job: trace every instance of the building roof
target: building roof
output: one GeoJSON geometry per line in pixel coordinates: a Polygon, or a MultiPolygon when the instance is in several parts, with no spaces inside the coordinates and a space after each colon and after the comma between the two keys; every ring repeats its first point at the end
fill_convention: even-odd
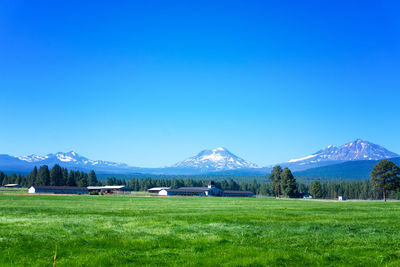
{"type": "Polygon", "coordinates": [[[73,190],[86,191],[89,189],[86,187],[82,187],[64,186],[31,186],[34,187],[36,189],[54,190],[73,190]]]}
{"type": "Polygon", "coordinates": [[[19,186],[19,184],[5,184],[4,187],[10,187],[15,186],[19,186]]]}
{"type": "Polygon", "coordinates": [[[232,190],[225,190],[224,193],[233,194],[255,194],[251,191],[247,191],[233,190],[232,190]]]}
{"type": "Polygon", "coordinates": [[[168,192],[188,192],[199,193],[211,190],[210,188],[206,187],[180,187],[182,188],[174,189],[164,189],[168,192]]]}
{"type": "Polygon", "coordinates": [[[103,186],[104,189],[117,189],[128,188],[127,186],[123,185],[112,185],[110,186],[103,186]]]}
{"type": "Polygon", "coordinates": [[[148,188],[148,192],[150,190],[156,191],[157,190],[161,191],[160,190],[166,189],[170,189],[170,187],[154,187],[149,189],[148,188]]]}
{"type": "Polygon", "coordinates": [[[112,186],[88,186],[87,189],[92,190],[111,189],[125,189],[129,188],[123,185],[114,185],[112,186]]]}

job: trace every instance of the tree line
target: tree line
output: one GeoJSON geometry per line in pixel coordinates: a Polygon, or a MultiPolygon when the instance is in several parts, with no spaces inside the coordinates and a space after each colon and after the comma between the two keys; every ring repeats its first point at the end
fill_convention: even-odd
{"type": "Polygon", "coordinates": [[[351,199],[382,199],[386,201],[387,198],[396,199],[400,199],[400,167],[396,166],[394,162],[387,160],[383,160],[376,164],[370,174],[370,180],[361,181],[346,183],[345,182],[335,183],[331,182],[323,183],[317,180],[310,185],[298,183],[288,168],[282,169],[279,165],[274,167],[269,177],[272,183],[272,189],[274,196],[278,197],[282,196],[289,197],[296,197],[300,196],[306,192],[310,192],[313,198],[335,199],[340,196],[351,199]]]}
{"type": "MultiPolygon", "coordinates": [[[[261,182],[254,178],[251,182],[242,181],[238,182],[232,178],[215,181],[215,186],[224,190],[236,190],[251,191],[256,195],[271,196],[300,197],[310,192],[314,198],[331,199],[337,199],[338,195],[351,199],[400,199],[400,178],[398,177],[400,173],[400,169],[392,163],[385,161],[380,161],[371,173],[371,179],[369,180],[350,182],[336,182],[329,181],[325,182],[315,181],[312,184],[308,183],[298,183],[292,173],[288,168],[283,169],[279,166],[275,166],[269,177],[271,182],[261,182]]],[[[27,187],[34,185],[77,186],[81,187],[101,185],[125,185],[135,191],[145,191],[153,187],[169,187],[173,188],[186,187],[198,187],[207,186],[210,179],[201,179],[197,176],[193,177],[179,178],[172,178],[156,176],[139,176],[128,179],[118,179],[114,177],[109,177],[104,180],[98,180],[95,172],[91,171],[87,173],[80,171],[68,170],[55,164],[51,170],[45,165],[37,169],[36,167],[27,175],[15,174],[7,175],[0,171],[0,185],[15,183],[27,187]]]]}
{"type": "Polygon", "coordinates": [[[36,166],[34,168],[28,175],[24,176],[20,174],[15,174],[7,175],[0,171],[0,185],[13,184],[18,184],[24,187],[28,187],[33,185],[42,186],[74,186],[83,187],[101,185],[102,183],[97,180],[97,176],[93,170],[87,173],[80,171],[76,171],[70,170],[69,172],[66,168],[62,168],[57,164],[50,170],[47,165],[43,165],[38,170],[36,166]]]}

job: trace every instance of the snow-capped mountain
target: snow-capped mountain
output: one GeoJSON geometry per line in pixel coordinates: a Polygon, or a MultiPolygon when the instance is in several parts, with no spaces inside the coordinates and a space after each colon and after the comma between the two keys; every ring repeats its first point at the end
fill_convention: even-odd
{"type": "Polygon", "coordinates": [[[329,165],[347,161],[364,160],[379,160],[397,157],[399,157],[399,155],[386,149],[383,147],[360,139],[356,140],[348,143],[338,147],[331,145],[311,155],[295,159],[292,159],[287,162],[282,164],[283,166],[287,166],[293,170],[303,170],[311,168],[329,165]]]}
{"type": "Polygon", "coordinates": [[[132,167],[126,164],[100,160],[92,160],[82,156],[73,151],[71,151],[66,153],[60,152],[53,154],[43,155],[16,156],[4,155],[0,155],[0,170],[9,171],[30,171],[35,166],[47,165],[51,167],[56,164],[71,169],[88,171],[89,170],[93,170],[105,173],[134,173],[141,169],[140,168],[132,167]]]}
{"type": "MultiPolygon", "coordinates": [[[[87,171],[94,170],[99,173],[116,174],[135,174],[140,173],[145,174],[178,175],[219,174],[230,175],[265,175],[271,171],[272,166],[260,168],[255,164],[247,161],[233,154],[225,148],[220,147],[212,150],[204,150],[196,155],[169,167],[159,168],[147,168],[133,167],[126,164],[100,160],[92,160],[82,156],[73,151],[65,153],[61,152],[45,155],[15,156],[0,154],[0,171],[17,172],[28,172],[32,170],[34,166],[48,165],[50,168],[56,164],[69,169],[87,171]]],[[[338,164],[345,162],[370,161],[400,157],[399,155],[388,150],[383,147],[363,140],[358,139],[354,141],[338,147],[331,145],[311,155],[290,160],[286,162],[279,164],[283,167],[288,167],[293,171],[297,172],[314,168],[338,164]]]]}
{"type": "Polygon", "coordinates": [[[258,168],[259,167],[255,164],[247,161],[235,155],[229,151],[225,148],[220,147],[212,150],[204,150],[196,155],[176,164],[170,167],[174,168],[197,169],[203,171],[203,172],[212,171],[212,172],[217,171],[244,169],[258,168]]]}
{"type": "Polygon", "coordinates": [[[49,154],[45,156],[34,155],[17,157],[19,159],[30,163],[47,164],[74,165],[82,167],[84,166],[91,167],[112,167],[125,168],[130,167],[126,164],[99,160],[91,160],[85,157],[81,156],[73,151],[71,151],[66,153],[60,152],[53,154],[49,154]]]}

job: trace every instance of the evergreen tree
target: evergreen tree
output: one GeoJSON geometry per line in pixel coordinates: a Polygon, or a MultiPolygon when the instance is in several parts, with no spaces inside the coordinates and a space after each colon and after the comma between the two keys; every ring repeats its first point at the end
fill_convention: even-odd
{"type": "Polygon", "coordinates": [[[289,168],[285,168],[282,173],[281,176],[281,189],[283,194],[288,197],[295,197],[298,193],[297,185],[296,181],[289,168]]]}
{"type": "Polygon", "coordinates": [[[37,185],[47,186],[50,185],[50,175],[49,170],[47,165],[44,165],[40,167],[37,174],[37,177],[36,182],[37,180],[37,185]]]}
{"type": "Polygon", "coordinates": [[[240,188],[239,184],[235,181],[232,179],[230,179],[228,183],[229,187],[229,190],[239,190],[240,188]]]}
{"type": "Polygon", "coordinates": [[[8,177],[6,174],[3,179],[2,185],[5,185],[9,183],[8,178],[8,177]]]}
{"type": "Polygon", "coordinates": [[[62,174],[62,185],[66,185],[67,184],[68,176],[68,170],[66,168],[62,168],[61,170],[62,174]]]}
{"type": "Polygon", "coordinates": [[[13,184],[16,183],[17,177],[18,176],[14,173],[12,174],[8,177],[8,182],[9,184],[13,184]]]}
{"type": "Polygon", "coordinates": [[[276,197],[279,197],[281,193],[280,190],[280,185],[282,169],[279,165],[278,165],[274,167],[273,170],[270,175],[269,178],[273,183],[274,184],[275,194],[276,197]]]}
{"type": "Polygon", "coordinates": [[[77,186],[75,178],[75,173],[74,171],[70,171],[67,178],[66,185],[69,186],[77,186]]]}
{"type": "Polygon", "coordinates": [[[311,193],[314,199],[315,198],[322,198],[323,196],[323,190],[320,182],[318,181],[314,181],[312,184],[311,189],[311,193]]]}
{"type": "Polygon", "coordinates": [[[223,190],[227,190],[229,185],[227,181],[224,179],[221,183],[221,189],[223,190]]]}
{"type": "Polygon", "coordinates": [[[77,182],[77,185],[80,187],[87,187],[88,185],[88,178],[87,174],[86,174],[82,172],[80,174],[80,178],[77,182]]]}
{"type": "Polygon", "coordinates": [[[89,174],[88,179],[89,186],[96,186],[98,183],[98,181],[95,173],[92,169],[89,174]]]}
{"type": "Polygon", "coordinates": [[[18,174],[15,180],[15,184],[22,185],[23,185],[24,181],[22,180],[24,180],[21,174],[18,174]]]}
{"type": "Polygon", "coordinates": [[[258,184],[256,179],[253,179],[253,181],[251,185],[250,191],[251,191],[255,194],[259,193],[258,192],[258,184]]]}
{"type": "Polygon", "coordinates": [[[50,173],[50,185],[55,186],[59,186],[63,185],[63,176],[61,167],[57,164],[55,164],[51,170],[50,173]]]}
{"type": "Polygon", "coordinates": [[[139,191],[140,189],[139,179],[135,179],[135,184],[134,182],[135,190],[135,191],[139,191]]]}
{"type": "Polygon", "coordinates": [[[385,202],[387,195],[387,190],[394,190],[400,188],[400,168],[391,161],[387,160],[383,160],[376,164],[370,174],[372,181],[376,187],[383,190],[383,198],[385,202]]]}
{"type": "Polygon", "coordinates": [[[35,185],[36,183],[37,176],[38,170],[37,172],[37,167],[35,166],[31,173],[28,175],[27,180],[27,185],[30,186],[35,185]]]}
{"type": "Polygon", "coordinates": [[[0,186],[3,185],[4,185],[3,182],[5,180],[6,176],[3,172],[0,171],[0,186]]]}

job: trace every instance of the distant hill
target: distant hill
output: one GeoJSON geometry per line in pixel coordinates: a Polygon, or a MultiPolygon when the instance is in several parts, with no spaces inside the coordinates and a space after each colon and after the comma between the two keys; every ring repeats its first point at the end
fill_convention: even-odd
{"type": "Polygon", "coordinates": [[[289,167],[293,171],[300,171],[323,166],[334,165],[344,162],[353,161],[371,161],[399,157],[400,155],[390,151],[379,145],[359,139],[358,139],[338,147],[331,145],[314,153],[314,154],[295,159],[292,159],[286,162],[279,164],[283,167],[289,167]]]}
{"type": "MultiPolygon", "coordinates": [[[[0,170],[6,172],[28,172],[32,170],[34,166],[38,166],[47,165],[51,167],[56,164],[72,170],[88,171],[93,170],[100,174],[114,175],[118,174],[125,175],[141,174],[162,175],[212,175],[253,176],[265,176],[269,174],[273,166],[259,167],[255,164],[235,155],[226,148],[219,147],[211,150],[203,150],[197,154],[173,165],[168,167],[154,168],[145,168],[130,166],[124,163],[120,163],[100,160],[92,160],[80,155],[74,151],[66,152],[59,152],[54,154],[22,156],[0,155],[0,170]]],[[[281,167],[288,167],[299,175],[306,177],[314,176],[334,178],[368,177],[370,171],[377,161],[384,159],[400,157],[398,154],[390,151],[383,147],[360,139],[358,139],[338,147],[332,145],[320,150],[314,154],[280,163],[281,167]]]]}
{"type": "MultiPolygon", "coordinates": [[[[331,178],[337,178],[370,179],[370,173],[373,168],[380,160],[358,160],[356,161],[348,161],[343,163],[326,166],[314,168],[303,171],[294,172],[294,175],[298,177],[308,177],[331,178]]],[[[392,158],[387,160],[393,161],[396,165],[400,165],[400,157],[392,158]]]]}

